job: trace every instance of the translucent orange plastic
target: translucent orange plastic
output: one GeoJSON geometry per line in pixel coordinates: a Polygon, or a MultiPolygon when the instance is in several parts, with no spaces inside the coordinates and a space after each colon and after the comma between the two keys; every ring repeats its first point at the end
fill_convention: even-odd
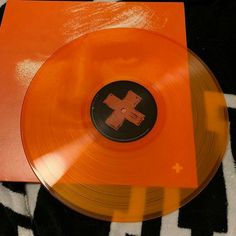
{"type": "Polygon", "coordinates": [[[153,32],[137,29],[118,28],[98,31],[82,36],[60,49],[45,62],[32,81],[26,95],[22,111],[21,123],[22,139],[25,153],[37,176],[54,195],[73,208],[81,212],[97,218],[125,222],[142,220],[160,216],[174,210],[188,201],[201,190],[213,175],[220,163],[226,146],[228,127],[224,98],[220,89],[212,75],[200,60],[185,48],[153,32]],[[100,134],[93,125],[90,115],[90,108],[92,100],[97,92],[105,85],[118,80],[124,80],[133,81],[146,87],[153,96],[158,107],[158,116],[155,126],[146,136],[133,142],[121,143],[110,140],[100,134]]]}

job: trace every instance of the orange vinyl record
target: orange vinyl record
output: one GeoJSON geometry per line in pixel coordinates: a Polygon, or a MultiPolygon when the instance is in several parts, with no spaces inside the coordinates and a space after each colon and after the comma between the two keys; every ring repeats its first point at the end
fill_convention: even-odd
{"type": "Polygon", "coordinates": [[[117,28],[97,31],[84,35],[61,48],[48,59],[39,70],[28,88],[22,109],[21,130],[23,146],[28,160],[38,178],[52,194],[67,205],[80,212],[99,219],[124,222],[131,222],[145,220],[164,215],[184,205],[200,192],[212,178],[222,160],[228,138],[228,120],[226,106],[223,94],[213,75],[203,62],[193,53],[175,42],[150,31],[128,28],[117,28]]]}

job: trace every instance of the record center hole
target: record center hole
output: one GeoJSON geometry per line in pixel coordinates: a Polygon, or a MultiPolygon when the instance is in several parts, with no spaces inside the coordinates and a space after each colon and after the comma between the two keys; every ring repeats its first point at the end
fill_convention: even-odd
{"type": "Polygon", "coordinates": [[[126,108],[122,108],[121,111],[123,114],[126,113],[127,109],[126,108]]]}

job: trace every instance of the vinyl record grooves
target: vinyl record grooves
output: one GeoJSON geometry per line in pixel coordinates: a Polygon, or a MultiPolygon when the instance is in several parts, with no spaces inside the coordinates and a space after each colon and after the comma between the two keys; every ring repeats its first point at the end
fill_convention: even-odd
{"type": "Polygon", "coordinates": [[[27,158],[38,178],[51,193],[67,205],[80,212],[99,219],[126,222],[141,221],[161,216],[177,209],[188,202],[202,190],[215,174],[222,160],[226,147],[228,135],[228,119],[226,106],[223,94],[213,75],[206,66],[195,54],[170,40],[148,31],[136,29],[108,29],[91,33],[81,37],[63,47],[50,57],[40,69],[32,81],[26,94],[22,110],[21,123],[22,141],[27,158]]]}

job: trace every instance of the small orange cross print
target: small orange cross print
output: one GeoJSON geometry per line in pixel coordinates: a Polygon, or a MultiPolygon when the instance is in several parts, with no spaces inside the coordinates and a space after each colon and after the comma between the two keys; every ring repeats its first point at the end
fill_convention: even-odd
{"type": "Polygon", "coordinates": [[[178,163],[176,163],[173,167],[172,165],[172,169],[174,169],[176,173],[180,173],[180,171],[184,168],[178,163]]]}

